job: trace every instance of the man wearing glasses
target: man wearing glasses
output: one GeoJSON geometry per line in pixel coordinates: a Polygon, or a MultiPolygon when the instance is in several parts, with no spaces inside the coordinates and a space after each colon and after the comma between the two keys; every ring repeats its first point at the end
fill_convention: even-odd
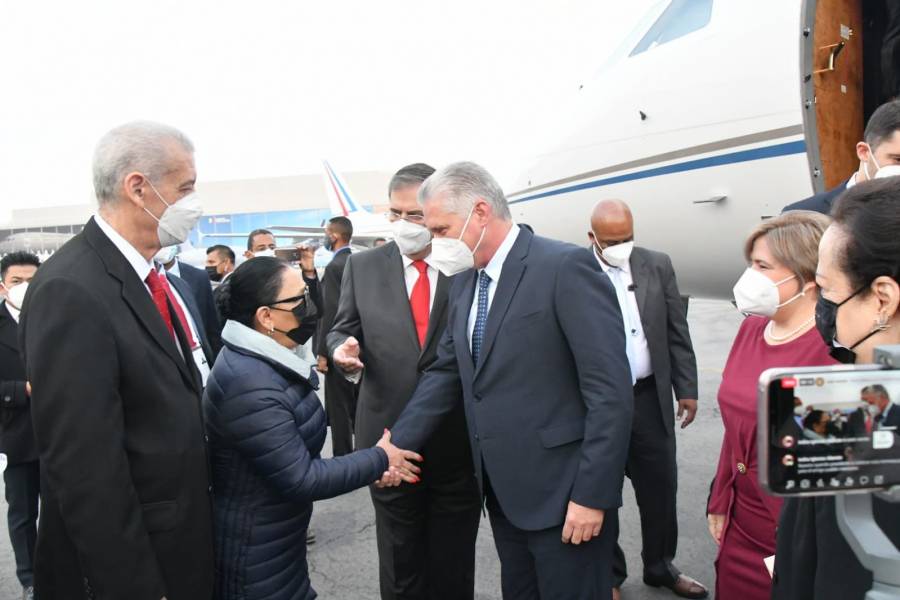
{"type": "MultiPolygon", "coordinates": [[[[426,164],[412,164],[396,172],[389,185],[390,212],[394,241],[372,250],[351,256],[346,264],[337,316],[326,341],[332,364],[347,379],[361,382],[356,423],[357,448],[371,447],[380,439],[385,428],[391,428],[410,398],[422,373],[433,363],[447,320],[447,303],[450,280],[430,264],[431,235],[424,225],[424,214],[416,198],[419,187],[435,170],[426,164]]],[[[475,542],[480,516],[480,498],[474,476],[462,401],[421,450],[427,462],[419,483],[388,489],[371,488],[376,520],[382,599],[412,598],[433,600],[438,598],[473,599],[474,593],[475,542]]]]}

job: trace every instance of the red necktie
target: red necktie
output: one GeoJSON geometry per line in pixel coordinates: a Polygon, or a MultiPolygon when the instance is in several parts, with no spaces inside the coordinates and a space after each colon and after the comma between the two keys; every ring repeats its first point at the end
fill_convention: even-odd
{"type": "Polygon", "coordinates": [[[196,348],[196,344],[184,313],[179,303],[172,292],[168,282],[165,276],[160,276],[155,270],[151,270],[145,281],[151,292],[154,303],[169,331],[178,344],[169,308],[169,302],[174,309],[180,324],[187,337],[191,349],[196,348]]]}
{"type": "Polygon", "coordinates": [[[424,346],[428,328],[430,307],[430,282],[427,273],[427,263],[423,260],[415,260],[412,264],[420,274],[412,290],[410,297],[410,302],[419,342],[421,347],[424,346]]]}

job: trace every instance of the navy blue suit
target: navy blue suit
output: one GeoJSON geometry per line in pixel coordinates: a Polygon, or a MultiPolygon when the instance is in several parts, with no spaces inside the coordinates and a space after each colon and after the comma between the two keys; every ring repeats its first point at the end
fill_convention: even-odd
{"type": "Polygon", "coordinates": [[[179,275],[190,287],[208,341],[212,360],[216,357],[222,345],[221,336],[222,325],[215,304],[210,279],[205,271],[179,261],[179,275]]]}
{"type": "Polygon", "coordinates": [[[805,199],[798,201],[786,206],[782,212],[798,210],[804,210],[813,211],[828,215],[831,211],[834,203],[846,189],[848,180],[833,188],[824,192],[819,193],[805,199]]]}
{"type": "Polygon", "coordinates": [[[503,597],[528,598],[548,597],[565,598],[609,598],[611,583],[610,567],[632,419],[632,382],[626,355],[622,317],[611,281],[598,275],[596,261],[589,250],[539,237],[522,227],[505,261],[489,313],[478,363],[474,365],[468,338],[468,319],[475,292],[476,270],[455,276],[450,292],[447,327],[434,364],[427,370],[393,430],[393,442],[401,448],[420,449],[445,416],[463,399],[476,476],[482,492],[486,493],[497,547],[503,566],[503,597]],[[560,543],[561,530],[570,500],[583,506],[607,510],[602,536],[578,547],[560,543]]]}

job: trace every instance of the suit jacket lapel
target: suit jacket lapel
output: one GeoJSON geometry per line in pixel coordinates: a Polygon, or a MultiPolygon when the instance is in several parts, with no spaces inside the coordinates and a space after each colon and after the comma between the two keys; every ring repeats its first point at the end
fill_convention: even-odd
{"type": "Polygon", "coordinates": [[[436,332],[438,325],[442,320],[447,308],[447,292],[449,284],[449,279],[442,274],[438,274],[436,289],[434,293],[434,301],[430,311],[428,328],[425,342],[421,349],[420,358],[425,355],[427,350],[434,344],[438,342],[436,338],[436,332]]]}
{"type": "Polygon", "coordinates": [[[488,315],[485,332],[478,363],[475,372],[475,377],[477,377],[489,354],[523,274],[526,268],[524,261],[532,235],[523,228],[519,234],[502,268],[500,278],[488,315]]]}
{"type": "Polygon", "coordinates": [[[195,386],[196,381],[187,364],[178,351],[175,341],[170,334],[149,293],[142,282],[121,253],[100,229],[92,218],[85,227],[85,237],[98,254],[110,275],[121,283],[122,297],[150,336],[157,344],[175,363],[187,382],[195,386]]]}
{"type": "Polygon", "coordinates": [[[416,348],[420,347],[416,330],[406,285],[403,259],[395,243],[387,257],[387,263],[386,267],[388,295],[388,306],[394,306],[408,342],[416,348]]]}
{"type": "Polygon", "coordinates": [[[649,284],[649,267],[642,253],[636,248],[631,257],[630,262],[632,279],[635,286],[635,293],[639,311],[642,321],[644,316],[649,284]]]}

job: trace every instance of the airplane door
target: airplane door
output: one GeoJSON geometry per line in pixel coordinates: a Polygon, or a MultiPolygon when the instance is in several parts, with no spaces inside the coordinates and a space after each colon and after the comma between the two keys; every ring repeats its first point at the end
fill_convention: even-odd
{"type": "Polygon", "coordinates": [[[806,19],[814,24],[805,34],[805,64],[803,70],[807,82],[804,100],[806,113],[814,110],[814,115],[806,114],[806,128],[811,153],[815,190],[820,191],[837,186],[859,167],[854,145],[862,138],[864,128],[862,20],[862,6],[860,0],[806,0],[806,19]]]}

